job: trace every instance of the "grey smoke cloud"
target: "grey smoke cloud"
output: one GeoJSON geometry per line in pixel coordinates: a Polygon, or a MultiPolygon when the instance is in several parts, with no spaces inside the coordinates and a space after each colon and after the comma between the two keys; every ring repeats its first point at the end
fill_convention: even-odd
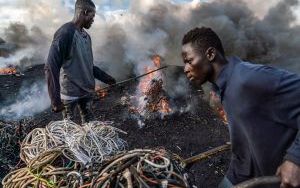
{"type": "MultiPolygon", "coordinates": [[[[180,52],[182,36],[190,29],[203,26],[212,27],[221,37],[228,55],[237,55],[245,59],[260,63],[279,62],[284,63],[296,58],[299,50],[299,27],[296,23],[296,18],[292,10],[300,3],[296,0],[279,1],[273,0],[268,3],[264,2],[261,6],[257,6],[259,2],[255,0],[245,2],[241,0],[233,0],[211,1],[200,3],[193,3],[175,4],[168,0],[156,1],[150,0],[144,1],[132,0],[127,11],[107,15],[104,20],[103,12],[99,11],[94,25],[90,32],[92,36],[95,56],[95,63],[119,79],[124,79],[133,72],[140,72],[132,68],[149,60],[149,56],[159,53],[165,60],[165,64],[181,65],[180,52]]],[[[50,42],[55,31],[58,27],[72,18],[72,12],[57,2],[50,3],[44,0],[38,3],[30,1],[23,6],[32,14],[27,14],[30,19],[36,26],[29,30],[22,24],[13,24],[5,31],[7,39],[16,42],[20,46],[28,46],[38,48],[44,59],[47,55],[50,42]]],[[[97,0],[95,4],[102,4],[97,0]]],[[[33,23],[27,24],[31,28],[33,23]]]]}
{"type": "Polygon", "coordinates": [[[9,66],[11,65],[18,66],[19,69],[23,70],[30,66],[44,63],[44,57],[48,50],[48,46],[49,40],[40,28],[36,26],[34,26],[29,29],[22,23],[11,23],[4,31],[4,37],[6,42],[12,44],[16,45],[16,49],[10,52],[10,56],[6,58],[0,57],[0,67],[9,66]]]}
{"type": "MultiPolygon", "coordinates": [[[[145,61],[141,56],[147,59],[147,54],[156,53],[162,56],[165,60],[165,64],[177,65],[181,65],[180,53],[181,49],[181,40],[184,34],[190,29],[203,26],[210,27],[216,31],[220,36],[223,42],[227,55],[235,55],[239,56],[243,59],[258,63],[279,63],[286,64],[299,58],[297,54],[300,49],[299,43],[300,33],[299,25],[296,24],[296,18],[292,10],[300,3],[296,0],[281,1],[274,5],[266,11],[265,15],[259,18],[255,12],[250,9],[249,5],[243,1],[239,0],[225,0],[221,1],[213,1],[197,5],[187,4],[175,4],[168,1],[149,1],[145,2],[137,1],[132,1],[129,11],[125,14],[106,24],[108,32],[103,35],[110,39],[96,50],[102,53],[100,57],[104,58],[110,56],[114,58],[107,58],[103,63],[109,71],[114,72],[115,67],[122,66],[127,63],[139,65],[145,61]],[[115,54],[117,50],[120,55],[122,61],[116,61],[112,60],[117,56],[107,55],[111,52],[115,54]],[[161,36],[156,34],[161,32],[161,36]],[[110,50],[107,51],[107,45],[110,50]],[[107,62],[114,62],[110,64],[107,62]]],[[[117,70],[119,76],[128,73],[129,69],[117,70]]]]}
{"type": "MultiPolygon", "coordinates": [[[[222,40],[227,55],[238,55],[243,59],[258,63],[276,63],[284,67],[287,65],[292,70],[300,73],[299,59],[300,41],[300,28],[293,10],[299,6],[299,0],[274,0],[263,2],[256,0],[247,1],[237,0],[217,0],[199,3],[191,3],[175,4],[168,0],[157,1],[153,0],[131,0],[128,10],[108,14],[98,11],[93,27],[89,30],[93,42],[95,63],[120,81],[133,73],[140,74],[144,72],[143,66],[151,64],[151,55],[158,54],[164,59],[162,64],[173,65],[182,65],[180,54],[181,50],[181,40],[184,34],[192,28],[204,26],[210,27],[218,33],[222,40]]],[[[39,1],[27,1],[24,5],[24,14],[26,19],[21,23],[9,26],[5,31],[5,39],[18,45],[20,51],[27,49],[29,56],[38,59],[30,62],[42,64],[47,56],[51,40],[56,29],[62,24],[71,20],[73,14],[69,8],[63,7],[59,1],[37,0],[39,1]]],[[[174,91],[172,87],[166,87],[171,95],[181,94],[189,90],[182,78],[178,79],[175,75],[169,74],[168,79],[172,80],[172,85],[178,85],[174,91]]],[[[0,59],[0,65],[4,60],[0,59]]]]}
{"type": "Polygon", "coordinates": [[[9,120],[13,120],[20,119],[25,117],[32,116],[45,110],[50,107],[50,101],[47,92],[47,88],[44,82],[40,81],[37,81],[29,86],[25,83],[20,89],[20,91],[13,103],[9,103],[9,101],[3,101],[0,110],[0,118],[2,119],[9,120]]]}

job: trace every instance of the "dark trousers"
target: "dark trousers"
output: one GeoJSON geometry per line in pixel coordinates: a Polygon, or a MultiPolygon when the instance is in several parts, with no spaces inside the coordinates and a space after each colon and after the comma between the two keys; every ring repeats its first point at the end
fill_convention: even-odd
{"type": "Polygon", "coordinates": [[[64,119],[68,119],[74,121],[74,111],[77,106],[78,108],[81,119],[81,123],[87,123],[94,120],[94,116],[91,109],[92,107],[92,97],[84,97],[74,100],[64,100],[62,101],[64,105],[65,109],[63,111],[63,117],[64,119]]]}

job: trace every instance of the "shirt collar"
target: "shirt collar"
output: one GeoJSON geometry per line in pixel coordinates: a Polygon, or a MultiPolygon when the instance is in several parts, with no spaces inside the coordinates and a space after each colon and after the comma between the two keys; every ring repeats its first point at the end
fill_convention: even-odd
{"type": "Polygon", "coordinates": [[[217,89],[218,93],[219,93],[222,101],[223,97],[223,96],[226,89],[227,83],[228,82],[230,78],[235,64],[236,64],[242,61],[240,58],[233,56],[235,57],[228,57],[227,59],[228,63],[225,65],[223,67],[219,74],[215,84],[214,85],[215,89],[217,89]]]}

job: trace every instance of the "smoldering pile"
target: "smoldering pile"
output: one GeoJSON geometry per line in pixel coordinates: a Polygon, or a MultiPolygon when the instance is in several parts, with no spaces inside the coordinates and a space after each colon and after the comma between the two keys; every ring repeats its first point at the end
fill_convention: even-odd
{"type": "MultiPolygon", "coordinates": [[[[138,84],[137,82],[132,82],[120,87],[116,87],[109,90],[106,96],[94,102],[93,110],[97,120],[102,121],[109,119],[115,122],[115,126],[130,133],[124,136],[131,150],[138,148],[155,148],[159,146],[164,146],[167,150],[173,153],[177,153],[184,157],[189,157],[202,151],[221,144],[227,141],[227,131],[220,120],[214,114],[206,102],[201,100],[196,103],[195,101],[199,96],[199,92],[195,90],[195,93],[185,96],[185,90],[182,96],[176,98],[173,94],[169,95],[176,101],[178,107],[188,106],[192,103],[195,104],[193,108],[180,114],[175,114],[171,116],[167,116],[163,119],[158,118],[146,120],[144,128],[140,129],[136,120],[128,117],[128,107],[121,105],[120,100],[125,92],[134,95],[138,84]],[[188,97],[188,101],[185,101],[184,97],[188,97]],[[207,134],[211,136],[207,140],[207,134]],[[193,103],[189,100],[193,98],[193,103]]],[[[3,144],[1,149],[0,180],[9,172],[24,166],[24,163],[19,161],[20,144],[26,135],[36,128],[43,128],[51,121],[56,120],[61,120],[62,117],[60,113],[56,114],[47,109],[31,118],[23,118],[19,121],[5,120],[1,126],[2,136],[0,140],[3,144]]],[[[226,169],[227,165],[227,155],[214,159],[195,166],[189,175],[197,174],[193,181],[194,185],[215,185],[219,180],[226,169]]],[[[17,95],[19,89],[24,87],[23,82],[27,82],[32,85],[43,77],[43,66],[36,66],[21,77],[7,76],[0,77],[0,81],[8,83],[9,87],[0,88],[0,91],[3,96],[12,96],[17,95]]],[[[171,74],[182,75],[182,69],[177,67],[168,67],[168,70],[175,69],[174,71],[166,72],[166,75],[171,74]]],[[[80,118],[76,114],[75,121],[80,123],[80,118]]],[[[180,90],[180,84],[174,88],[180,90]]],[[[172,85],[167,79],[165,83],[172,85]]],[[[35,101],[35,104],[39,102],[35,101]]]]}

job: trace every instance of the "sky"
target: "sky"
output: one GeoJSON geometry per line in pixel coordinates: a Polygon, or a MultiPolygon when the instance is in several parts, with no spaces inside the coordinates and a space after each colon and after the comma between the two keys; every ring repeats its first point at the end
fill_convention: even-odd
{"type": "MultiPolygon", "coordinates": [[[[32,3],[27,3],[30,2],[36,2],[33,0],[0,0],[0,35],[4,28],[6,28],[10,23],[15,22],[21,22],[23,23],[28,21],[28,13],[27,9],[23,8],[27,6],[32,3]]],[[[124,10],[128,9],[130,2],[130,0],[94,0],[95,3],[97,7],[97,10],[106,13],[112,12],[110,11],[124,10]]],[[[55,1],[59,1],[61,5],[71,12],[73,11],[74,3],[77,0],[53,0],[55,1]]],[[[175,3],[181,3],[190,2],[193,0],[170,0],[175,3]]],[[[36,1],[37,3],[40,1],[36,1]]],[[[54,11],[56,10],[51,10],[54,11]]]]}
{"type": "MultiPolygon", "coordinates": [[[[28,6],[28,2],[36,2],[33,0],[0,0],[0,31],[7,26],[10,22],[26,22],[27,17],[26,15],[27,13],[25,8],[23,7],[28,6]]],[[[131,0],[94,0],[97,6],[97,10],[103,12],[107,12],[119,10],[126,10],[129,6],[131,0]]],[[[257,0],[247,0],[249,6],[255,7],[257,14],[263,14],[265,10],[265,4],[269,4],[272,5],[279,0],[269,0],[265,2],[263,0],[261,3],[262,6],[257,6],[257,0]]],[[[59,1],[64,7],[70,11],[72,11],[74,4],[75,0],[53,0],[55,1],[59,1]]],[[[198,1],[205,2],[211,0],[169,0],[178,4],[187,2],[198,1]]],[[[300,8],[294,11],[296,12],[300,19],[300,8]]],[[[40,1],[36,1],[37,3],[40,1]]]]}

